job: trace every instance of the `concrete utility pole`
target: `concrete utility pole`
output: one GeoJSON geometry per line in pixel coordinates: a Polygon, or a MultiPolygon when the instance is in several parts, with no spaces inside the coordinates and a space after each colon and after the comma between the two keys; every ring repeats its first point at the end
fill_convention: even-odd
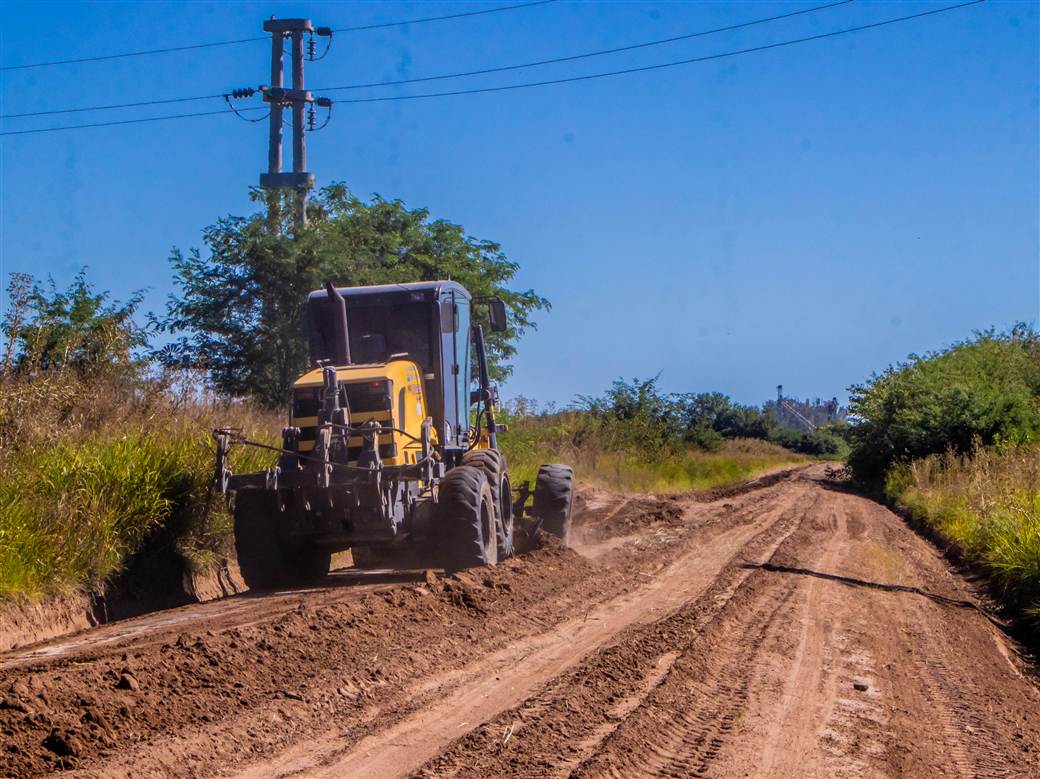
{"type": "Polygon", "coordinates": [[[260,175],[260,186],[268,191],[268,216],[273,227],[280,222],[279,190],[292,189],[295,193],[295,225],[300,227],[306,224],[306,207],[307,192],[314,186],[314,175],[306,170],[305,112],[307,105],[313,102],[313,97],[305,88],[303,34],[315,32],[312,23],[309,19],[271,19],[263,23],[264,30],[272,35],[271,83],[264,91],[264,100],[270,104],[268,172],[260,175]],[[287,106],[292,109],[293,153],[291,174],[282,172],[283,109],[287,106]],[[292,88],[286,90],[283,85],[284,41],[287,37],[292,40],[292,88]]]}

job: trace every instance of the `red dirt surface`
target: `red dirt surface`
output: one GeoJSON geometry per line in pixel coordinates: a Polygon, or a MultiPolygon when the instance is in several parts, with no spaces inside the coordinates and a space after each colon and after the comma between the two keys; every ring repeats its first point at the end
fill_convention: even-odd
{"type": "Polygon", "coordinates": [[[65,770],[81,776],[428,777],[545,776],[1040,777],[1040,699],[1035,672],[935,550],[887,510],[832,483],[820,465],[710,496],[630,497],[587,491],[576,519],[576,551],[552,543],[492,568],[447,575],[437,571],[336,571],[320,588],[245,595],[103,626],[68,638],[0,654],[0,776],[34,776],[65,770]]]}

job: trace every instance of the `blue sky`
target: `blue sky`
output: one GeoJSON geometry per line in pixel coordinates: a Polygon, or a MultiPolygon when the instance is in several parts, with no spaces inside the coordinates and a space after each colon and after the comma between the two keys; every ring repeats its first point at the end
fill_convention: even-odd
{"type": "MultiPolygon", "coordinates": [[[[524,341],[505,393],[563,402],[605,388],[614,377],[656,375],[668,391],[720,390],[746,402],[761,402],[782,382],[790,395],[830,397],[902,356],[943,346],[981,329],[1040,317],[1038,26],[1036,2],[990,3],[858,34],[681,68],[530,90],[430,100],[338,106],[327,129],[308,138],[310,165],[320,184],[342,179],[357,193],[396,197],[463,225],[473,236],[496,240],[522,267],[515,284],[548,296],[554,307],[524,341]]],[[[200,246],[200,231],[219,215],[249,213],[248,190],[266,164],[266,125],[216,117],[0,138],[0,248],[3,274],[22,270],[66,282],[85,264],[94,283],[122,298],[146,286],[149,307],[157,310],[170,290],[169,249],[200,246]]],[[[309,87],[464,70],[589,51],[688,33],[822,4],[793,2],[560,2],[540,7],[444,22],[338,35],[328,57],[307,67],[309,87]]],[[[488,7],[475,2],[5,3],[0,4],[3,65],[261,35],[265,17],[307,16],[318,25],[341,27],[488,7]]],[[[269,46],[253,43],[198,51],[2,73],[2,113],[215,93],[267,81],[269,46]]],[[[839,29],[951,3],[860,2],[748,29],[607,57],[493,76],[369,91],[373,95],[512,83],[683,59],[839,29]]],[[[2,122],[10,130],[221,108],[214,102],[2,122]]]]}

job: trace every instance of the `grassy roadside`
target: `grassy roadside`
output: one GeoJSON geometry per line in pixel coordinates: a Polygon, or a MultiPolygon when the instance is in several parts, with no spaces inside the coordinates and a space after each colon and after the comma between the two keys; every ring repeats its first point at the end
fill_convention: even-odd
{"type": "MultiPolygon", "coordinates": [[[[81,382],[65,377],[60,380],[0,383],[0,506],[0,599],[33,599],[78,589],[97,589],[142,549],[158,549],[179,556],[186,570],[203,568],[229,552],[230,520],[219,497],[211,495],[212,461],[210,431],[218,424],[233,423],[262,436],[271,422],[253,410],[193,396],[180,398],[165,385],[125,381],[81,382]]],[[[237,467],[253,469],[268,465],[264,453],[244,451],[237,467]]]]}
{"type": "Polygon", "coordinates": [[[1027,614],[1034,627],[1040,627],[1040,448],[1021,446],[1001,448],[980,448],[970,455],[933,455],[893,467],[886,478],[886,494],[915,519],[926,523],[955,545],[966,559],[984,567],[1000,589],[1004,599],[1027,614]]]}
{"type": "Polygon", "coordinates": [[[724,441],[717,451],[705,451],[695,446],[649,451],[630,446],[619,447],[594,429],[589,428],[580,412],[562,412],[557,414],[529,417],[511,421],[508,432],[500,435],[499,444],[505,453],[514,485],[535,479],[539,465],[546,462],[563,462],[574,467],[578,478],[586,483],[626,492],[677,492],[708,489],[750,479],[778,467],[808,462],[810,458],[758,439],[733,439],[724,441]]]}

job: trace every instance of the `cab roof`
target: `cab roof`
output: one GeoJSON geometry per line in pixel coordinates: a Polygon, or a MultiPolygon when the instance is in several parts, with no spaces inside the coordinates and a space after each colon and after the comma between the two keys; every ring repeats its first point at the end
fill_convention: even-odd
{"type": "MultiPolygon", "coordinates": [[[[453,291],[468,300],[473,299],[470,294],[460,283],[449,280],[443,280],[351,287],[336,287],[337,291],[345,298],[359,297],[371,295],[379,295],[409,293],[418,293],[431,298],[439,296],[441,292],[448,292],[453,291]]],[[[323,289],[311,291],[307,300],[322,300],[327,299],[327,292],[323,289]]]]}

